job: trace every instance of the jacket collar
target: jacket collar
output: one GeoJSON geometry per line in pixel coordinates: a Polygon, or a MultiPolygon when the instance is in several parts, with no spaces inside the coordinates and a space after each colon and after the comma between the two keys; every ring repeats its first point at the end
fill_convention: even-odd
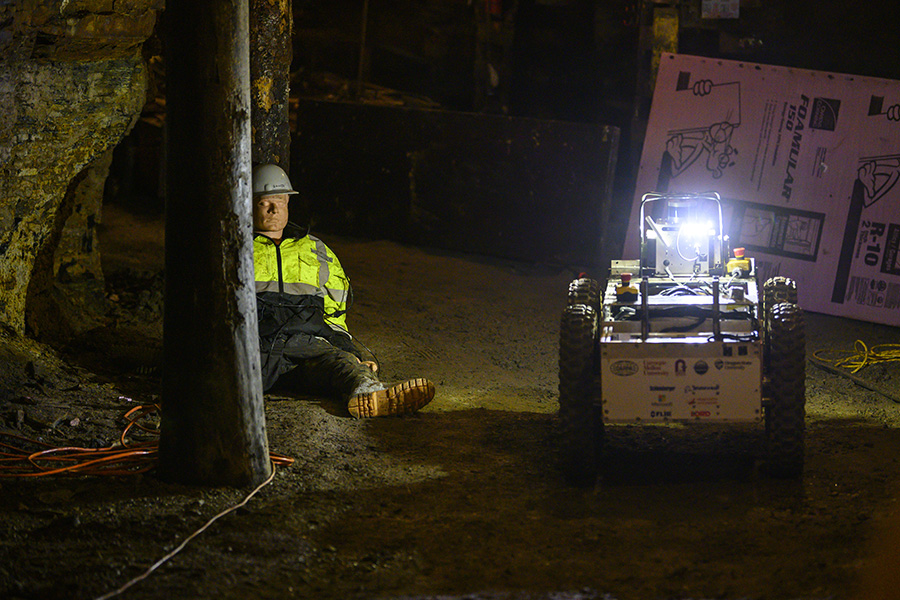
{"type": "MultiPolygon", "coordinates": [[[[282,241],[286,239],[302,239],[308,235],[308,228],[305,229],[292,222],[288,222],[282,234],[282,241]]],[[[263,233],[258,232],[254,232],[254,238],[266,238],[272,241],[271,239],[263,233]]]]}
{"type": "Polygon", "coordinates": [[[283,239],[290,238],[301,239],[307,236],[309,232],[309,228],[302,228],[298,225],[294,223],[289,221],[283,233],[283,239]]]}

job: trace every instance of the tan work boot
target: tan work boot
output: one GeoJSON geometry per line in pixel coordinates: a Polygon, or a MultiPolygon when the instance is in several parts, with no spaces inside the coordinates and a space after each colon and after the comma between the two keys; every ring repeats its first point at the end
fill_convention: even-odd
{"type": "Polygon", "coordinates": [[[418,410],[430,402],[435,394],[435,388],[432,382],[422,378],[416,378],[390,387],[386,389],[359,394],[349,399],[348,408],[351,415],[356,418],[362,418],[382,416],[389,416],[412,413],[418,410]]]}

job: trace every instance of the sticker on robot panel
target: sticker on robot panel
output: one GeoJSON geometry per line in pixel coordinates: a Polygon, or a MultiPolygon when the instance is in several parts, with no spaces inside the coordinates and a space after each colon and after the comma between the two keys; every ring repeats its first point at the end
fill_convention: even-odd
{"type": "Polygon", "coordinates": [[[671,407],[673,404],[668,394],[675,392],[676,388],[674,385],[670,386],[664,385],[652,385],[648,387],[652,394],[657,394],[656,400],[651,402],[651,406],[656,407],[671,407]]]}
{"type": "Polygon", "coordinates": [[[729,361],[718,359],[713,363],[717,370],[745,370],[753,364],[751,361],[729,361]]]}
{"type": "Polygon", "coordinates": [[[635,374],[639,371],[639,367],[636,362],[628,360],[620,360],[610,364],[610,372],[615,375],[620,376],[630,376],[635,374]]]}
{"type": "Polygon", "coordinates": [[[682,376],[686,375],[687,368],[686,361],[682,359],[677,359],[674,364],[675,370],[675,376],[682,376]]]}
{"type": "Polygon", "coordinates": [[[712,397],[700,397],[698,398],[692,398],[688,403],[691,407],[708,406],[719,406],[719,399],[712,397]]]}
{"type": "Polygon", "coordinates": [[[703,360],[699,360],[694,363],[694,371],[699,375],[703,375],[708,372],[709,368],[708,364],[703,360]]]}
{"type": "Polygon", "coordinates": [[[668,410],[650,410],[650,419],[660,418],[664,418],[663,419],[672,417],[672,411],[668,410]]]}
{"type": "Polygon", "coordinates": [[[691,418],[708,418],[712,416],[712,412],[708,410],[692,410],[690,414],[691,418]]]}
{"type": "Polygon", "coordinates": [[[674,385],[669,386],[667,385],[651,385],[649,389],[652,392],[674,392],[676,388],[674,385]]]}
{"type": "Polygon", "coordinates": [[[644,371],[644,375],[649,376],[669,376],[670,373],[669,368],[669,361],[665,360],[644,360],[643,363],[644,371]]]}
{"type": "Polygon", "coordinates": [[[708,393],[711,392],[718,396],[721,387],[717,384],[714,385],[705,386],[695,385],[689,385],[685,386],[684,391],[685,395],[693,395],[699,392],[703,393],[704,392],[708,393]]]}

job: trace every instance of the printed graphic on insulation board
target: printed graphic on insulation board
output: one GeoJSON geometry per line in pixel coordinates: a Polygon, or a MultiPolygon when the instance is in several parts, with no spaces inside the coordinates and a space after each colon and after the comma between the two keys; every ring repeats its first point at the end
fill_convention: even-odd
{"type": "Polygon", "coordinates": [[[755,258],[763,278],[781,274],[798,280],[801,306],[809,310],[900,326],[900,184],[900,82],[880,79],[668,54],[662,59],[639,170],[625,256],[637,256],[639,200],[642,193],[718,191],[725,200],[725,224],[734,246],[744,246],[755,258]]]}

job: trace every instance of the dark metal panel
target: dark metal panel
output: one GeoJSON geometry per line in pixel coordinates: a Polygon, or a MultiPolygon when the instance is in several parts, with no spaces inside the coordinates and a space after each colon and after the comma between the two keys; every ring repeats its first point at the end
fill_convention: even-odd
{"type": "Polygon", "coordinates": [[[296,132],[292,145],[292,179],[308,201],[315,230],[378,238],[515,259],[600,265],[619,135],[616,127],[478,114],[302,100],[299,106],[296,132]]]}

